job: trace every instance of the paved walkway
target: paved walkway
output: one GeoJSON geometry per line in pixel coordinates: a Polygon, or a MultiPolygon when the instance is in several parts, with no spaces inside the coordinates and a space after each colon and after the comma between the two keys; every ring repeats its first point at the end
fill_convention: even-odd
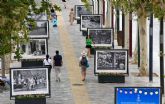
{"type": "MultiPolygon", "coordinates": [[[[136,65],[129,65],[130,75],[126,77],[126,82],[124,83],[98,83],[97,76],[94,75],[94,58],[90,58],[89,62],[90,64],[90,68],[87,72],[87,80],[83,83],[81,80],[80,69],[78,66],[78,60],[81,54],[80,54],[84,48],[85,46],[85,37],[83,37],[81,32],[78,30],[80,29],[79,24],[76,24],[76,20],[73,26],[69,26],[69,17],[68,19],[69,12],[71,7],[75,7],[73,6],[81,4],[80,0],[67,0],[67,9],[64,9],[61,0],[53,0],[51,1],[57,4],[62,6],[62,12],[58,14],[58,19],[59,23],[58,27],[52,27],[52,23],[50,21],[50,37],[48,43],[50,56],[53,57],[55,54],[55,50],[59,50],[63,57],[64,64],[62,68],[61,81],[60,83],[56,82],[55,79],[55,72],[52,68],[51,79],[51,98],[47,98],[47,104],[114,104],[114,87],[123,86],[158,86],[160,85],[159,81],[159,77],[154,77],[154,81],[151,83],[148,82],[148,78],[146,77],[136,77],[132,74],[130,73],[134,72],[138,72],[137,67],[136,65]]],[[[8,91],[4,91],[6,92],[0,93],[0,104],[14,104],[14,100],[10,100],[9,96],[10,92],[8,91]]]]}

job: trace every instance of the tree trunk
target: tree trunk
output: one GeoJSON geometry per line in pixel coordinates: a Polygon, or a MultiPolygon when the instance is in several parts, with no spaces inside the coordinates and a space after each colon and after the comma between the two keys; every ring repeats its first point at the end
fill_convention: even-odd
{"type": "Polygon", "coordinates": [[[2,74],[1,72],[2,76],[2,77],[6,77],[5,74],[7,73],[8,75],[9,71],[11,59],[9,58],[11,57],[10,54],[6,54],[8,55],[4,55],[1,57],[2,67],[2,74]]]}
{"type": "Polygon", "coordinates": [[[138,41],[139,29],[138,20],[137,22],[137,31],[136,38],[136,42],[135,46],[136,46],[133,53],[133,63],[136,64],[138,63],[138,49],[139,45],[138,47],[138,41]]]}
{"type": "Polygon", "coordinates": [[[1,58],[2,64],[2,73],[1,73],[3,78],[4,76],[5,78],[5,56],[4,54],[1,58]]]}
{"type": "Polygon", "coordinates": [[[140,62],[140,75],[141,75],[143,76],[147,74],[147,41],[146,26],[146,17],[143,15],[142,14],[139,18],[139,26],[140,40],[140,53],[141,57],[140,62]]]}

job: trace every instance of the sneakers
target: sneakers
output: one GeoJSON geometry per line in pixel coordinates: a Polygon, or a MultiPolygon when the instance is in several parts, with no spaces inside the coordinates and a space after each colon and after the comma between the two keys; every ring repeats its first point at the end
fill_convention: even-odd
{"type": "Polygon", "coordinates": [[[85,81],[85,77],[84,79],[81,80],[84,81],[85,81]]]}

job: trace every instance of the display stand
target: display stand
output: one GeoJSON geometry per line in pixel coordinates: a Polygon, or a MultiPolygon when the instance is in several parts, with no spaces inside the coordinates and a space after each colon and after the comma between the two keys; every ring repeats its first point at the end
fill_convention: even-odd
{"type": "Polygon", "coordinates": [[[26,67],[39,66],[43,66],[43,59],[22,59],[21,61],[21,65],[22,67],[26,67]]]}
{"type": "Polygon", "coordinates": [[[19,98],[15,98],[15,104],[46,104],[46,97],[39,98],[35,97],[37,98],[30,98],[24,99],[26,98],[20,99],[21,98],[17,99],[19,98]]]}
{"type": "Polygon", "coordinates": [[[91,55],[94,55],[95,53],[95,48],[93,46],[90,50],[91,55]]]}
{"type": "Polygon", "coordinates": [[[88,32],[87,31],[83,31],[82,29],[82,34],[83,36],[87,36],[88,34],[88,32]]]}
{"type": "Polygon", "coordinates": [[[77,24],[80,24],[81,22],[81,20],[79,18],[77,21],[77,24]]]}
{"type": "Polygon", "coordinates": [[[98,82],[101,83],[125,83],[125,76],[123,75],[115,75],[111,74],[113,75],[109,74],[111,75],[107,74],[109,75],[103,74],[98,74],[98,82]]]}

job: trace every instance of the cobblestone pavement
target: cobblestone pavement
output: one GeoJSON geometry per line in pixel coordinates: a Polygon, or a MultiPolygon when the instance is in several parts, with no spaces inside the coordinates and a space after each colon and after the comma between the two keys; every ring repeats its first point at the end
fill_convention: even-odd
{"type": "MultiPolygon", "coordinates": [[[[94,60],[92,57],[90,60],[90,68],[87,73],[87,80],[85,83],[88,93],[90,98],[91,104],[114,104],[114,87],[125,86],[156,86],[160,86],[159,79],[159,77],[155,77],[152,79],[154,79],[152,83],[149,83],[148,78],[149,77],[136,77],[131,73],[136,73],[138,72],[138,68],[137,65],[134,65],[130,64],[129,67],[130,72],[129,76],[126,77],[126,82],[124,83],[106,83],[102,84],[98,83],[97,76],[96,76],[93,74],[94,70],[94,60]]],[[[80,25],[75,22],[73,26],[70,26],[68,20],[68,16],[69,10],[67,9],[66,11],[65,8],[62,12],[64,20],[65,18],[66,27],[69,33],[70,33],[70,37],[73,45],[75,49],[75,53],[77,58],[81,57],[80,56],[81,51],[84,49],[85,45],[85,37],[82,36],[82,32],[80,30],[80,25]]],[[[73,1],[70,0],[68,4],[70,7],[74,5],[79,5],[75,0],[73,1]]],[[[58,1],[57,3],[59,3],[58,1]]],[[[163,98],[164,100],[164,97],[163,98]]]]}
{"type": "MultiPolygon", "coordinates": [[[[158,86],[160,85],[159,81],[159,77],[154,77],[153,83],[149,83],[148,78],[149,77],[136,77],[131,73],[135,72],[139,72],[138,71],[137,65],[132,65],[130,64],[129,68],[130,72],[129,76],[127,76],[125,80],[127,82],[123,83],[98,83],[97,76],[94,75],[94,59],[93,57],[89,59],[90,67],[87,72],[87,79],[84,84],[88,94],[90,101],[91,104],[114,104],[114,87],[125,86],[158,86]]],[[[74,101],[74,97],[72,91],[72,89],[68,73],[68,69],[66,65],[66,63],[64,63],[64,65],[62,68],[61,81],[60,83],[56,82],[55,81],[55,72],[52,68],[51,79],[51,98],[47,98],[47,104],[75,104],[74,101]]],[[[71,7],[74,7],[74,5],[78,5],[83,4],[78,0],[67,0],[67,9],[64,9],[62,2],[58,0],[52,0],[54,1],[62,7],[62,16],[64,19],[65,26],[64,27],[69,35],[71,41],[70,41],[74,48],[74,50],[75,58],[79,58],[83,49],[85,49],[85,38],[80,30],[80,25],[76,23],[76,20],[72,26],[70,26],[69,21],[69,12],[71,7]]],[[[57,27],[52,27],[52,24],[50,20],[50,37],[48,43],[48,48],[50,56],[53,57],[55,54],[55,50],[59,50],[62,55],[64,55],[63,48],[60,42],[59,31],[57,27]]],[[[0,93],[0,104],[14,104],[14,100],[10,100],[10,91],[5,91],[2,93],[0,93]]]]}

